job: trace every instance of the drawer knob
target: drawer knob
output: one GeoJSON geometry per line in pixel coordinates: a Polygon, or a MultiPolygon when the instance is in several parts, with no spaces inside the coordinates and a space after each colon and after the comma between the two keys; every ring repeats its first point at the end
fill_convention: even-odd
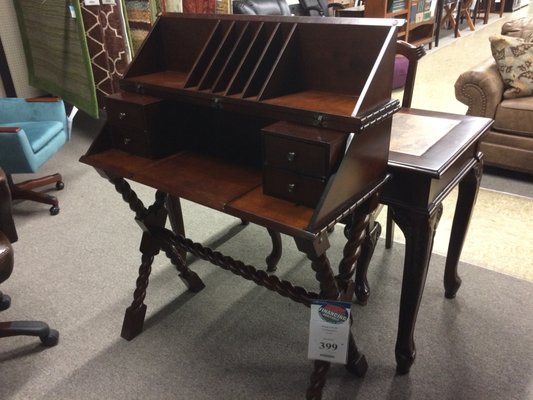
{"type": "Polygon", "coordinates": [[[288,152],[287,155],[287,160],[290,162],[294,161],[294,160],[296,156],[295,152],[288,152]]]}
{"type": "Polygon", "coordinates": [[[292,184],[288,184],[287,189],[289,193],[293,193],[295,190],[295,184],[291,183],[292,184]]]}
{"type": "Polygon", "coordinates": [[[127,137],[124,137],[123,142],[126,146],[127,145],[131,142],[131,138],[127,137]]]}
{"type": "Polygon", "coordinates": [[[126,117],[126,113],[122,112],[120,112],[118,116],[119,120],[124,120],[126,117]]]}

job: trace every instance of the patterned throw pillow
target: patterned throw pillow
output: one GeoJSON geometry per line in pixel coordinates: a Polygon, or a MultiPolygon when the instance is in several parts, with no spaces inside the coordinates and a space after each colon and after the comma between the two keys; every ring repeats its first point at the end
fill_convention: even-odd
{"type": "Polygon", "coordinates": [[[489,37],[491,45],[491,50],[505,85],[504,98],[513,98],[529,96],[533,96],[533,42],[526,42],[524,39],[500,35],[489,37]]]}

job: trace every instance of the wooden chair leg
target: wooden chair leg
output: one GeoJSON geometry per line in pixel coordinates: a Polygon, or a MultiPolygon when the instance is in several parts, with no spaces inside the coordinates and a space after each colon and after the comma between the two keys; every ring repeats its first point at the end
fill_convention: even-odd
{"type": "Polygon", "coordinates": [[[488,23],[489,18],[491,9],[492,9],[493,0],[485,0],[485,11],[483,23],[486,24],[488,23]]]}
{"type": "Polygon", "coordinates": [[[470,15],[470,10],[469,8],[463,10],[463,14],[464,16],[468,26],[471,31],[475,31],[475,26],[472,19],[470,15]]]}

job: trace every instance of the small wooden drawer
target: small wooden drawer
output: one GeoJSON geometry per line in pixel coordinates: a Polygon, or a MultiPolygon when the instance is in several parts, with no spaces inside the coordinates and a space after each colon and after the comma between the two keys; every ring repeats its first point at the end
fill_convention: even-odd
{"type": "Polygon", "coordinates": [[[271,167],[268,167],[263,170],[263,190],[264,194],[284,199],[294,203],[310,207],[315,207],[320,199],[326,185],[327,181],[323,179],[315,178],[285,170],[271,167]]]}
{"type": "Polygon", "coordinates": [[[328,130],[316,127],[295,124],[281,121],[262,129],[263,169],[263,192],[268,195],[281,198],[299,204],[315,208],[320,199],[330,176],[336,171],[344,153],[346,141],[348,135],[342,132],[328,130]]]}
{"type": "Polygon", "coordinates": [[[110,126],[113,147],[127,152],[136,155],[148,158],[157,158],[162,154],[153,144],[150,132],[137,129],[131,129],[114,126],[110,126]]]}
{"type": "Polygon", "coordinates": [[[263,129],[263,165],[284,169],[298,173],[321,178],[327,178],[335,171],[342,157],[347,136],[345,133],[308,126],[300,125],[284,122],[278,122],[263,129]]]}
{"type": "Polygon", "coordinates": [[[114,147],[135,155],[154,159],[163,157],[173,153],[178,150],[178,138],[171,131],[172,124],[170,120],[171,108],[170,102],[154,97],[125,92],[119,92],[106,98],[107,119],[112,137],[112,143],[114,147]]]}
{"type": "Polygon", "coordinates": [[[106,106],[108,122],[112,125],[132,128],[144,130],[152,130],[157,129],[160,124],[162,109],[164,100],[154,97],[125,92],[119,92],[107,97],[105,102],[106,106]]]}

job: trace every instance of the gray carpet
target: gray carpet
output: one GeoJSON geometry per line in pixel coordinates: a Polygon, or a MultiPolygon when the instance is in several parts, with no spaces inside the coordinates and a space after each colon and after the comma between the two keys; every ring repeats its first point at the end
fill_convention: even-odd
{"type": "MultiPolygon", "coordinates": [[[[12,308],[1,313],[1,319],[45,319],[62,334],[58,347],[44,349],[35,338],[0,338],[0,399],[303,399],[312,367],[307,359],[308,309],[209,264],[189,258],[192,267],[208,286],[198,294],[189,294],[171,264],[161,255],[156,258],[146,299],[148,311],[144,332],[130,343],[119,337],[125,308],[130,304],[140,259],[138,251],[140,232],[129,209],[112,187],[92,169],[76,161],[91,141],[91,130],[78,129],[71,142],[43,169],[43,173],[62,170],[67,188],[58,194],[62,208],[59,216],[49,217],[45,206],[25,202],[14,204],[20,239],[15,245],[16,263],[12,277],[1,288],[12,296],[12,308]]],[[[331,367],[324,399],[455,399],[520,400],[533,398],[533,316],[533,284],[464,263],[460,267],[463,284],[455,300],[444,299],[442,284],[444,259],[434,254],[415,333],[418,356],[409,376],[395,376],[394,351],[404,247],[398,243],[388,252],[380,240],[370,268],[371,299],[366,307],[354,306],[354,333],[361,351],[366,354],[370,366],[365,379],[352,377],[340,364],[331,367]]],[[[185,222],[189,236],[253,265],[262,266],[270,245],[266,231],[258,226],[241,227],[235,219],[184,201],[185,222]]],[[[284,254],[278,274],[306,287],[317,290],[309,264],[288,238],[284,238],[284,254]]],[[[333,266],[339,262],[343,241],[341,228],[331,235],[332,248],[329,254],[333,266]]],[[[138,188],[145,203],[151,202],[152,191],[138,188]]]]}

